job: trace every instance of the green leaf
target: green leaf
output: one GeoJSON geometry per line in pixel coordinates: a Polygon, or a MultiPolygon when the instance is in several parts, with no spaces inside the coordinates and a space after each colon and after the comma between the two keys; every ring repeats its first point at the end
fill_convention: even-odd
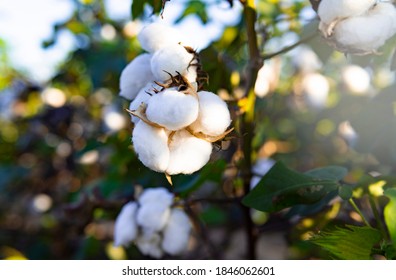
{"type": "Polygon", "coordinates": [[[346,228],[337,228],[333,230],[321,232],[321,233],[314,236],[310,241],[328,251],[331,255],[337,259],[350,260],[366,260],[371,259],[371,252],[374,245],[380,242],[381,238],[381,233],[376,229],[369,227],[359,227],[350,225],[346,225],[346,228]]]}
{"type": "Polygon", "coordinates": [[[299,204],[312,204],[317,202],[324,198],[330,192],[338,189],[338,182],[324,178],[324,179],[316,177],[314,178],[305,174],[301,174],[289,169],[282,163],[278,161],[261,180],[255,188],[247,194],[243,200],[243,204],[249,207],[266,212],[273,212],[281,210],[285,208],[299,204]]]}
{"type": "Polygon", "coordinates": [[[387,227],[394,247],[396,248],[396,189],[392,188],[393,189],[387,189],[384,193],[384,195],[388,197],[390,200],[384,209],[384,216],[387,227]]]}
{"type": "Polygon", "coordinates": [[[330,180],[339,181],[343,179],[348,173],[348,171],[346,168],[338,166],[325,166],[327,167],[313,169],[305,173],[305,174],[315,178],[322,179],[326,179],[330,180]]]}
{"type": "Polygon", "coordinates": [[[339,196],[344,200],[348,200],[352,197],[353,193],[353,188],[352,186],[344,185],[340,185],[338,191],[339,196]]]}
{"type": "Polygon", "coordinates": [[[133,0],[131,8],[131,11],[132,19],[136,19],[137,18],[143,14],[144,8],[146,1],[137,0],[133,0]]]}

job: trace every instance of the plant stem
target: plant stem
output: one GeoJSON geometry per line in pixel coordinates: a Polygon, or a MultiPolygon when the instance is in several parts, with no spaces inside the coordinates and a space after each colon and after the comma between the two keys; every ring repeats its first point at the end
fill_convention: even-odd
{"type": "Polygon", "coordinates": [[[350,197],[349,202],[357,213],[359,214],[363,221],[366,226],[371,227],[371,226],[361,211],[356,204],[352,198],[351,199],[350,197]]]}
{"type": "MultiPolygon", "coordinates": [[[[254,110],[255,104],[255,100],[254,85],[257,78],[257,74],[263,63],[263,61],[260,56],[255,28],[256,16],[255,1],[253,0],[240,1],[244,6],[244,18],[246,26],[248,41],[249,58],[245,89],[245,96],[248,102],[248,109],[242,117],[240,129],[243,136],[242,142],[243,158],[243,164],[241,172],[243,181],[244,193],[247,194],[250,190],[250,183],[252,176],[251,168],[252,166],[252,160],[251,156],[252,152],[252,144],[254,129],[254,118],[255,114],[254,110]]],[[[256,259],[256,250],[255,248],[257,236],[257,232],[252,221],[249,208],[242,205],[243,212],[245,219],[245,225],[248,242],[247,255],[249,259],[256,259]]]]}
{"type": "Polygon", "coordinates": [[[375,199],[370,194],[369,196],[369,202],[375,218],[377,223],[377,225],[382,234],[382,235],[385,239],[389,239],[389,237],[387,233],[387,231],[380,217],[380,216],[375,199]]]}

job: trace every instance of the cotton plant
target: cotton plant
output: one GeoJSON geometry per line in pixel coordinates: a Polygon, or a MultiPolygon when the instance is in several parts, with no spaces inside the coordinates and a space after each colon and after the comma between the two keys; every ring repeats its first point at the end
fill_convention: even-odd
{"type": "Polygon", "coordinates": [[[165,253],[173,256],[181,254],[186,251],[190,238],[192,227],[189,217],[183,210],[172,206],[174,201],[174,195],[166,189],[162,187],[145,189],[141,194],[136,201],[129,202],[123,206],[115,221],[114,234],[114,246],[124,246],[124,247],[135,244],[142,254],[158,259],[163,257],[165,253]]]}
{"type": "Polygon", "coordinates": [[[391,0],[362,0],[358,1],[350,0],[321,0],[317,12],[320,20],[319,29],[330,45],[341,52],[359,55],[373,54],[377,53],[379,48],[384,45],[387,41],[396,34],[396,9],[391,0]]]}
{"type": "Polygon", "coordinates": [[[178,38],[176,30],[158,23],[153,23],[143,28],[138,35],[138,39],[143,49],[148,52],[140,55],[130,62],[123,71],[120,78],[120,96],[131,101],[128,111],[131,115],[131,120],[135,125],[132,135],[133,147],[140,161],[147,167],[157,172],[165,173],[170,183],[170,176],[178,174],[191,174],[202,168],[210,159],[213,143],[222,139],[233,130],[228,129],[231,123],[230,113],[226,103],[214,93],[202,90],[203,83],[207,78],[201,67],[198,53],[188,46],[183,45],[182,39],[178,38]]]}

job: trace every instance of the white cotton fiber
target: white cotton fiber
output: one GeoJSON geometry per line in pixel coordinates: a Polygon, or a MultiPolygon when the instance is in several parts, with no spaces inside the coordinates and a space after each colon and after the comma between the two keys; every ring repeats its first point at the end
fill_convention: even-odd
{"type": "MultiPolygon", "coordinates": [[[[156,88],[154,89],[160,90],[160,87],[154,83],[150,82],[145,87],[141,89],[134,100],[130,103],[129,110],[133,111],[138,109],[141,104],[143,103],[147,104],[151,96],[153,96],[156,94],[153,89],[156,88]]],[[[139,118],[135,116],[131,116],[131,121],[136,124],[140,119],[139,118]]]]}
{"type": "Polygon", "coordinates": [[[136,220],[138,225],[143,227],[147,231],[157,232],[163,229],[169,218],[170,214],[170,207],[163,204],[151,203],[141,204],[137,212],[136,220]]]}
{"type": "Polygon", "coordinates": [[[369,9],[373,7],[376,2],[376,0],[322,0],[319,5],[318,10],[318,15],[320,19],[322,24],[320,28],[325,36],[329,35],[326,29],[337,21],[347,18],[352,17],[359,16],[365,14],[369,9]]]}
{"type": "MultiPolygon", "coordinates": [[[[191,83],[196,82],[198,76],[197,71],[198,66],[190,65],[184,75],[187,80],[191,83]]],[[[193,64],[197,64],[199,60],[195,59],[190,63],[193,64]]]]}
{"type": "Polygon", "coordinates": [[[181,173],[186,174],[190,174],[200,169],[209,161],[212,150],[212,144],[204,140],[195,137],[185,130],[178,130],[173,136],[169,146],[170,154],[169,165],[166,171],[169,175],[179,174],[181,173]]]}
{"type": "Polygon", "coordinates": [[[164,172],[168,165],[169,159],[168,138],[168,134],[164,129],[160,128],[156,128],[149,125],[142,121],[139,121],[136,125],[133,131],[132,138],[133,145],[134,149],[137,154],[140,161],[147,167],[155,171],[160,172],[164,172]]]}
{"type": "Polygon", "coordinates": [[[157,81],[165,81],[170,79],[169,73],[176,76],[178,72],[183,75],[187,74],[187,69],[194,57],[193,54],[188,53],[186,49],[182,46],[178,44],[174,44],[163,48],[155,52],[151,60],[151,70],[154,76],[157,81]]]}
{"type": "Polygon", "coordinates": [[[192,95],[177,91],[176,88],[171,88],[160,92],[151,98],[146,111],[147,118],[151,121],[173,131],[181,129],[189,125],[197,119],[199,107],[198,98],[192,95]]]}
{"type": "Polygon", "coordinates": [[[114,246],[125,246],[129,244],[136,238],[138,230],[136,222],[136,212],[138,206],[136,202],[130,202],[124,205],[116,219],[115,223],[114,232],[114,246]]]}
{"type": "Polygon", "coordinates": [[[172,210],[168,223],[165,228],[163,234],[162,249],[167,253],[173,255],[177,255],[181,253],[187,249],[188,243],[190,235],[191,228],[191,224],[188,217],[186,213],[180,209],[176,208],[172,210]]]}
{"type": "Polygon", "coordinates": [[[199,112],[197,120],[191,124],[190,128],[195,132],[201,132],[207,135],[212,136],[216,136],[220,135],[226,131],[231,122],[230,113],[228,109],[227,104],[218,96],[211,92],[205,91],[198,92],[199,104],[199,112]]]}
{"type": "Polygon", "coordinates": [[[144,205],[144,204],[153,203],[159,204],[168,207],[173,203],[174,195],[165,188],[163,187],[158,187],[156,188],[149,188],[145,189],[139,197],[138,200],[139,204],[144,205]]]}
{"type": "Polygon", "coordinates": [[[373,53],[387,41],[391,37],[396,33],[396,9],[392,3],[379,3],[365,15],[351,18],[342,21],[337,24],[334,30],[334,34],[333,45],[339,50],[346,53],[361,54],[373,53]]]}
{"type": "Polygon", "coordinates": [[[150,53],[153,53],[167,46],[168,45],[173,44],[173,45],[177,44],[181,41],[179,36],[176,30],[169,26],[158,23],[153,23],[146,26],[142,29],[138,35],[138,39],[143,49],[150,53]]]}
{"type": "Polygon", "coordinates": [[[140,234],[136,241],[136,244],[140,252],[145,255],[155,258],[159,259],[163,256],[163,252],[160,246],[161,244],[161,237],[158,233],[148,232],[147,232],[143,230],[142,234],[140,234]]]}
{"type": "Polygon", "coordinates": [[[124,69],[121,74],[120,79],[120,96],[130,100],[134,99],[140,90],[149,82],[154,81],[154,77],[152,73],[150,64],[152,55],[148,54],[141,54],[131,61],[124,69]]]}

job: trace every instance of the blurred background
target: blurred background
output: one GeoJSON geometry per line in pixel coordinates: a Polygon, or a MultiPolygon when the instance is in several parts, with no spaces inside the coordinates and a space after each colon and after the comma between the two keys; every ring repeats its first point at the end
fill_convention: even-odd
{"type": "MultiPolygon", "coordinates": [[[[133,247],[125,249],[112,247],[114,220],[122,205],[134,196],[135,187],[167,186],[164,176],[151,171],[139,162],[130,144],[132,125],[125,109],[129,104],[118,96],[120,73],[127,63],[142,52],[136,36],[144,25],[157,20],[176,27],[191,46],[200,52],[203,69],[209,73],[210,81],[206,88],[220,95],[236,111],[243,94],[244,70],[247,65],[246,35],[240,1],[224,0],[168,0],[162,19],[159,15],[162,1],[100,0],[1,0],[0,5],[0,259],[110,259],[145,258],[133,247]]],[[[382,49],[380,55],[360,57],[347,56],[331,49],[317,33],[316,15],[308,1],[298,0],[278,1],[257,1],[258,20],[256,28],[263,56],[267,59],[256,80],[257,108],[252,158],[281,160],[294,169],[302,171],[325,165],[342,165],[350,170],[347,180],[356,184],[368,171],[388,175],[396,172],[395,72],[395,37],[382,49]],[[279,51],[294,45],[290,51],[275,55],[279,51]]],[[[303,218],[281,213],[269,216],[258,212],[254,221],[260,226],[259,259],[295,259],[320,258],[321,254],[315,247],[304,242],[313,231],[323,228],[326,224],[359,219],[348,207],[342,209],[334,203],[327,212],[309,213],[303,218]]],[[[207,227],[209,239],[221,253],[219,258],[243,258],[245,248],[239,228],[243,221],[238,209],[231,205],[203,203],[195,208],[200,219],[207,227]]],[[[232,196],[239,182],[230,181],[230,150],[215,152],[211,163],[198,174],[175,177],[174,191],[185,197],[201,197],[232,196]]],[[[190,250],[180,258],[212,258],[210,254],[199,246],[202,238],[197,236],[191,243],[190,250]]]]}

